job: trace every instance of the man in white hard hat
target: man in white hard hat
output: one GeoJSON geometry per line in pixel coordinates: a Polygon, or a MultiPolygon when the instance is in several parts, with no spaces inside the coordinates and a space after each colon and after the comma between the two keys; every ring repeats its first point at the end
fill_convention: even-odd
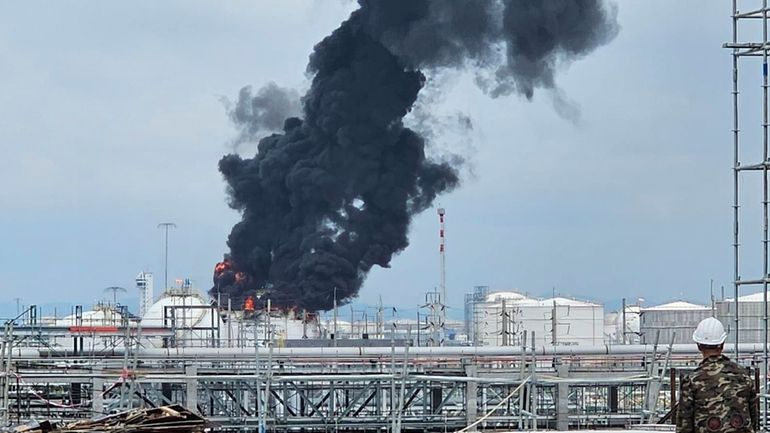
{"type": "Polygon", "coordinates": [[[722,354],[725,339],[727,335],[721,322],[713,317],[702,320],[693,334],[693,338],[704,359],[693,372],[683,379],[677,413],[677,433],[749,433],[757,431],[758,423],[757,396],[749,370],[740,366],[722,354]]]}

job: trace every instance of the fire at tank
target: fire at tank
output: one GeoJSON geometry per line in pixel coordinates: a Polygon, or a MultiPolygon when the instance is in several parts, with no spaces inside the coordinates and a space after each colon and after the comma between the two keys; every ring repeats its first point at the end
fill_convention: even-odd
{"type": "Polygon", "coordinates": [[[339,27],[315,46],[307,70],[314,77],[297,113],[292,112],[291,96],[274,85],[266,86],[254,96],[244,87],[230,117],[241,130],[240,138],[259,142],[253,158],[232,154],[222,157],[218,166],[227,184],[231,207],[241,213],[243,219],[233,227],[227,242],[229,251],[215,268],[211,296],[242,305],[248,295],[253,297],[257,309],[269,299],[276,307],[324,311],[355,298],[372,266],[389,267],[392,257],[409,246],[408,231],[413,217],[431,207],[438,196],[459,186],[462,156],[444,154],[404,122],[432,71],[453,69],[473,72],[482,90],[493,97],[515,93],[531,99],[536,89],[555,88],[556,70],[611,40],[617,32],[616,11],[599,0],[573,2],[533,0],[520,1],[504,0],[358,0],[359,6],[339,27]],[[283,117],[283,130],[266,136],[260,133],[267,126],[279,124],[283,117]]]}

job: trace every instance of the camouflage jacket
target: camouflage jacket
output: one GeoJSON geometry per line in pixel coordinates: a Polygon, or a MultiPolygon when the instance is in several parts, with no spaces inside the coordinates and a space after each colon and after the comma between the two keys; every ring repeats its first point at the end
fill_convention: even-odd
{"type": "Polygon", "coordinates": [[[757,430],[758,415],[757,396],[749,370],[738,365],[724,356],[713,356],[703,360],[695,370],[682,380],[677,413],[677,433],[751,433],[757,430]]]}

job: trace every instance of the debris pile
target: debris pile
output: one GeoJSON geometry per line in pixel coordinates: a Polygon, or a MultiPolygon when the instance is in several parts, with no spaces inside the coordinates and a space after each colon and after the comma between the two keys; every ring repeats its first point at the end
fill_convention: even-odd
{"type": "Polygon", "coordinates": [[[73,422],[59,426],[52,422],[46,421],[30,425],[19,426],[8,431],[15,433],[84,433],[99,432],[122,433],[200,433],[213,426],[208,420],[179,405],[172,405],[155,408],[133,410],[88,420],[73,422]]]}

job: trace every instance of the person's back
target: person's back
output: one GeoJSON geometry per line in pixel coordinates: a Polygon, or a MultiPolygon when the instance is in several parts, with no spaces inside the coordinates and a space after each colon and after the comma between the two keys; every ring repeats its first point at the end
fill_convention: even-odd
{"type": "Polygon", "coordinates": [[[682,382],[680,405],[677,412],[677,432],[682,433],[750,433],[756,430],[757,417],[756,410],[756,394],[751,376],[747,370],[723,356],[709,356],[689,375],[682,382]]]}
{"type": "Polygon", "coordinates": [[[701,321],[692,337],[703,356],[703,360],[697,368],[682,381],[680,397],[677,412],[677,433],[752,433],[758,430],[758,418],[757,395],[750,372],[722,355],[726,333],[721,322],[714,318],[708,318],[701,321]]]}

